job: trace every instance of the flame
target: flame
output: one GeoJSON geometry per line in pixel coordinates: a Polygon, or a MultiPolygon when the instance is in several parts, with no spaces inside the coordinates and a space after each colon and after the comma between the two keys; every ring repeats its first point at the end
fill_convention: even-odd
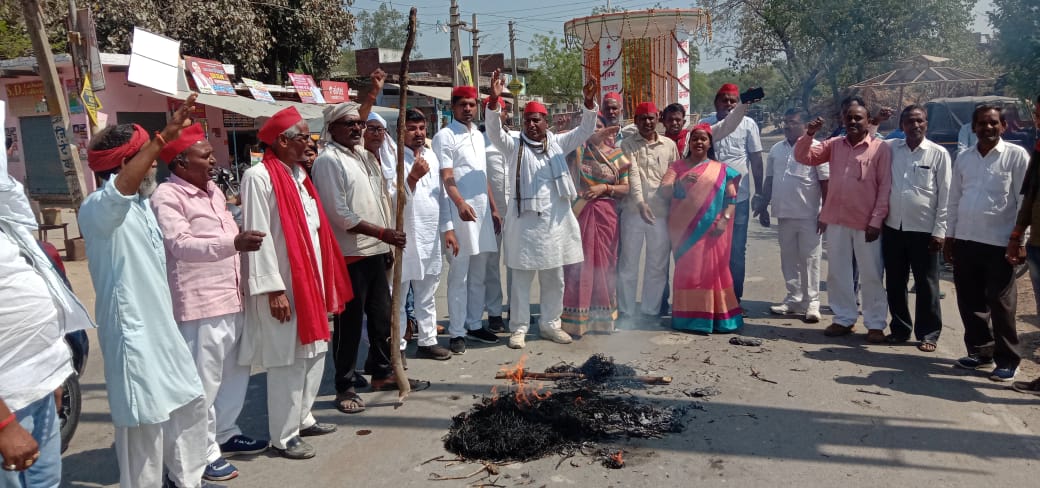
{"type": "MultiPolygon", "coordinates": [[[[501,370],[505,375],[509,379],[516,385],[515,397],[518,404],[522,406],[533,406],[535,402],[542,401],[550,397],[552,392],[546,391],[542,391],[541,385],[530,385],[525,381],[524,372],[524,366],[527,356],[523,355],[515,366],[511,368],[504,368],[501,370]]],[[[498,393],[493,389],[493,395],[498,393]]]]}

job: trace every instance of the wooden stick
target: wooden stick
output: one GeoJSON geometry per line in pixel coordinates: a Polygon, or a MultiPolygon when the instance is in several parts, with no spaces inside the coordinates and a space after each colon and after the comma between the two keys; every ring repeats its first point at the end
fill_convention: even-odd
{"type": "MultiPolygon", "coordinates": [[[[529,372],[525,371],[521,376],[525,379],[555,381],[567,379],[581,379],[585,376],[580,373],[570,373],[566,372],[556,373],[547,373],[529,372]]],[[[660,385],[665,384],[670,384],[673,378],[670,376],[621,376],[611,378],[612,380],[627,381],[636,381],[648,384],[660,385]]],[[[514,377],[508,373],[500,372],[496,374],[495,379],[511,379],[514,377]]]]}
{"type": "MultiPolygon", "coordinates": [[[[397,198],[395,228],[399,233],[404,231],[404,210],[406,203],[404,159],[405,118],[407,95],[409,60],[416,36],[417,10],[413,6],[410,10],[407,38],[402,55],[399,84],[399,113],[397,123],[397,133],[396,194],[397,198]]],[[[400,407],[410,392],[410,385],[403,366],[400,348],[401,337],[400,326],[400,316],[397,312],[406,292],[401,289],[401,283],[403,259],[403,247],[396,248],[393,270],[393,287],[391,301],[391,362],[399,391],[398,403],[394,408],[400,407]]]]}

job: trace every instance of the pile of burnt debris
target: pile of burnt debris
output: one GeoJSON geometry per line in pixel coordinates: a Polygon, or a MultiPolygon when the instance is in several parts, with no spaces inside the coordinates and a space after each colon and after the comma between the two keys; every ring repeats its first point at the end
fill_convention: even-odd
{"type": "Polygon", "coordinates": [[[523,370],[523,358],[516,367],[504,371],[496,377],[509,379],[514,383],[506,392],[493,390],[469,411],[456,416],[444,440],[446,449],[466,459],[498,462],[531,460],[554,454],[569,454],[596,443],[624,438],[659,438],[666,434],[682,432],[684,425],[685,408],[662,408],[641,402],[626,392],[629,388],[671,383],[671,377],[638,377],[634,369],[597,354],[580,366],[565,364],[551,367],[541,374],[523,370]],[[550,380],[556,382],[557,389],[550,391],[531,384],[531,380],[550,380]]]}

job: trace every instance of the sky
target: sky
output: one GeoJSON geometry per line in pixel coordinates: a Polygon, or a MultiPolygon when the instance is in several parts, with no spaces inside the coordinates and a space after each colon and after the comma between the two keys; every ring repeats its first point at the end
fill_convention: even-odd
{"type": "MultiPolygon", "coordinates": [[[[479,52],[485,54],[502,52],[509,59],[508,20],[515,21],[517,34],[516,51],[518,59],[528,57],[532,50],[531,42],[534,35],[539,34],[562,37],[563,25],[569,19],[591,15],[592,8],[608,4],[607,0],[508,0],[459,0],[461,20],[470,23],[473,13],[477,13],[477,23],[481,38],[479,52]]],[[[450,0],[418,0],[410,2],[396,2],[381,0],[355,0],[349,10],[357,13],[363,10],[376,10],[381,3],[388,3],[392,8],[405,12],[412,6],[418,7],[419,35],[417,45],[425,58],[449,57],[449,35],[440,28],[449,21],[450,0]]],[[[696,2],[657,0],[611,0],[610,5],[630,10],[648,9],[659,3],[666,8],[691,8],[696,2]]],[[[709,72],[726,67],[726,55],[716,55],[708,49],[701,48],[702,63],[697,67],[699,71],[709,72]]],[[[979,0],[976,5],[974,30],[987,33],[991,32],[985,12],[992,8],[992,0],[979,0]]],[[[469,32],[460,32],[460,40],[464,56],[469,56],[472,42],[469,32]]]]}

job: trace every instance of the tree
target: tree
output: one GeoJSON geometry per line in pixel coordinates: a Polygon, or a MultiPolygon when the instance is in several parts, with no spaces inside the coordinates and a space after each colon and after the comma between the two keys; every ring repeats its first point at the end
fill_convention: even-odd
{"type": "MultiPolygon", "coordinates": [[[[356,43],[361,49],[372,48],[403,49],[407,36],[408,16],[404,13],[395,9],[382,2],[376,11],[363,11],[356,16],[359,32],[356,37],[356,43]]],[[[413,48],[411,57],[416,59],[421,57],[417,49],[413,48]]],[[[417,31],[417,37],[422,33],[417,31]]]]}
{"type": "Polygon", "coordinates": [[[583,54],[579,43],[566,43],[558,38],[535,34],[532,43],[534,52],[531,56],[531,60],[537,68],[528,78],[527,93],[541,95],[550,103],[575,101],[582,97],[582,76],[583,54]]]}
{"type": "Polygon", "coordinates": [[[343,3],[317,0],[266,0],[262,2],[243,2],[235,0],[176,0],[160,3],[156,0],[94,0],[92,4],[100,47],[104,51],[129,52],[133,27],[138,26],[180,40],[183,54],[213,59],[236,65],[239,74],[269,82],[283,82],[288,71],[303,71],[318,77],[326,77],[337,61],[341,44],[350,40],[354,31],[353,16],[344,9],[350,0],[343,3]]]}
{"type": "Polygon", "coordinates": [[[838,98],[842,87],[888,68],[896,61],[914,54],[929,53],[958,59],[971,35],[968,29],[975,0],[878,0],[871,2],[856,0],[708,0],[701,3],[715,14],[715,28],[732,31],[738,40],[732,65],[741,69],[773,64],[783,77],[782,90],[808,108],[819,85],[823,85],[834,99],[838,98]]]}
{"type": "MultiPolygon", "coordinates": [[[[24,20],[24,15],[20,2],[16,1],[0,2],[0,59],[6,59],[33,55],[32,45],[27,33],[24,20]]],[[[59,0],[41,0],[48,39],[53,51],[61,52],[65,50],[67,39],[65,24],[67,13],[67,4],[59,0]]]]}
{"type": "Polygon", "coordinates": [[[1040,66],[1037,62],[1040,57],[1040,8],[1035,0],[994,0],[994,10],[989,13],[990,21],[995,30],[995,40],[993,50],[994,57],[1007,69],[1008,81],[1018,95],[1030,98],[1034,100],[1040,90],[1037,83],[1040,78],[1040,66]]]}

